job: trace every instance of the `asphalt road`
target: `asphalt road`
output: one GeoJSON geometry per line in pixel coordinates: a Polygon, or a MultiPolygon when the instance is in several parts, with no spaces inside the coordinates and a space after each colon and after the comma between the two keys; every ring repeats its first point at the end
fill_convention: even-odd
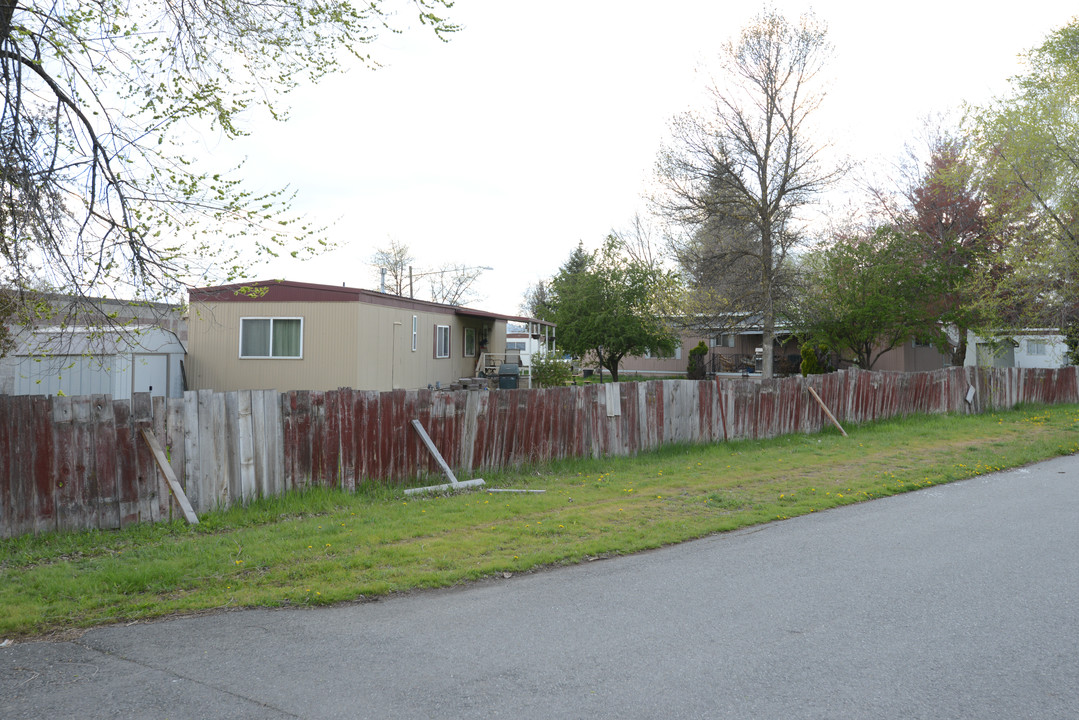
{"type": "Polygon", "coordinates": [[[371,603],[307,610],[256,610],[92,630],[74,642],[17,644],[0,650],[0,718],[171,718],[516,718],[1079,718],[1079,455],[1021,469],[735,532],[643,554],[371,603]]]}

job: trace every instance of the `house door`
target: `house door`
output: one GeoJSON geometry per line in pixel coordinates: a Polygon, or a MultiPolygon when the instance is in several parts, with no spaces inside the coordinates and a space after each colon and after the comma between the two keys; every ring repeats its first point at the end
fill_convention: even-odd
{"type": "Polygon", "coordinates": [[[136,354],[132,356],[132,369],[133,393],[148,392],[153,396],[163,396],[168,397],[168,354],[136,354]]]}

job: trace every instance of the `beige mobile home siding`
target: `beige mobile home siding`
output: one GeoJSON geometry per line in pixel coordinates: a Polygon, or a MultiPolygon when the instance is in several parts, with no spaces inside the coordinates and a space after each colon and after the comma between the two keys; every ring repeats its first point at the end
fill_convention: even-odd
{"type": "Polygon", "coordinates": [[[188,381],[191,388],[222,390],[274,389],[281,392],[296,389],[333,389],[352,385],[356,380],[355,357],[359,342],[358,303],[246,302],[192,304],[189,319],[189,356],[188,381]],[[299,317],[303,319],[303,357],[299,359],[241,359],[239,355],[240,319],[246,317],[299,317]]]}
{"type": "Polygon", "coordinates": [[[505,352],[506,321],[434,311],[426,304],[408,308],[357,302],[298,301],[268,302],[234,302],[196,303],[191,304],[187,371],[189,388],[224,391],[253,389],[294,390],[329,390],[345,387],[368,390],[413,389],[439,383],[445,386],[463,377],[473,377],[481,347],[475,357],[464,357],[464,327],[475,328],[478,340],[486,334],[489,352],[505,352]],[[251,317],[299,317],[303,319],[303,350],[301,359],[246,359],[239,356],[240,319],[251,317]],[[450,358],[434,358],[435,326],[450,326],[450,358]],[[412,351],[412,319],[415,314],[418,326],[416,351],[412,351]]]}

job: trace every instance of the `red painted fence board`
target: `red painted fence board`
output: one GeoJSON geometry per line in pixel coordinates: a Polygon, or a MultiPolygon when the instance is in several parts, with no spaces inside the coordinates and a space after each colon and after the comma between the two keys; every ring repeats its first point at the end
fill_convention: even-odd
{"type": "Polygon", "coordinates": [[[253,398],[249,418],[237,418],[239,403],[206,391],[186,393],[183,399],[165,401],[140,394],[128,403],[99,395],[80,398],[0,397],[0,536],[94,527],[112,528],[169,517],[169,493],[138,431],[145,426],[177,456],[174,467],[198,512],[252,497],[316,485],[352,489],[366,482],[397,483],[409,478],[426,478],[441,472],[408,423],[418,418],[460,480],[482,476],[485,471],[580,456],[631,455],[670,442],[710,442],[815,432],[831,424],[806,388],[812,386],[840,423],[848,424],[913,413],[982,412],[1026,402],[1048,404],[1079,402],[1079,368],[1057,370],[956,368],[916,374],[846,371],[807,378],[785,378],[766,383],[739,378],[710,381],[662,381],[565,387],[545,390],[453,391],[299,391],[253,398]],[[246,463],[245,482],[240,483],[238,432],[254,447],[255,461],[246,463]]]}

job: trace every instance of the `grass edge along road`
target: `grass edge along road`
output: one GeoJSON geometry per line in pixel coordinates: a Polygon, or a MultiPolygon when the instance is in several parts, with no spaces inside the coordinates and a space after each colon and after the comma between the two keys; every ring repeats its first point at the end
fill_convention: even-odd
{"type": "Polygon", "coordinates": [[[0,540],[0,639],[45,636],[107,623],[241,607],[319,605],[367,599],[396,592],[446,586],[652,548],[989,473],[1079,451],[1079,405],[1031,406],[981,415],[914,416],[847,428],[849,439],[834,431],[757,441],[670,447],[635,457],[576,460],[487,475],[488,487],[545,489],[545,494],[500,494],[478,491],[450,496],[405,497],[400,489],[369,483],[355,494],[317,488],[205,515],[196,527],[177,521],[111,531],[53,534],[0,540]]]}

